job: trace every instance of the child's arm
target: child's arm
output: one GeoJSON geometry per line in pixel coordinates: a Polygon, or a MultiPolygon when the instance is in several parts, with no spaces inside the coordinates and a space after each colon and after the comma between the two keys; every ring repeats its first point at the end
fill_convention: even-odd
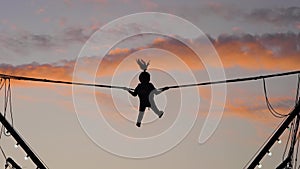
{"type": "Polygon", "coordinates": [[[131,95],[135,97],[136,95],[137,97],[137,92],[134,90],[135,91],[128,90],[128,91],[131,95]]]}
{"type": "Polygon", "coordinates": [[[135,91],[131,91],[134,89],[126,88],[125,86],[124,90],[128,91],[131,95],[135,97],[136,95],[137,97],[137,91],[136,93],[137,87],[133,90],[135,91]]]}
{"type": "Polygon", "coordinates": [[[158,89],[154,89],[154,94],[157,95],[163,92],[164,91],[168,90],[170,88],[168,87],[163,87],[165,88],[158,89]]]}

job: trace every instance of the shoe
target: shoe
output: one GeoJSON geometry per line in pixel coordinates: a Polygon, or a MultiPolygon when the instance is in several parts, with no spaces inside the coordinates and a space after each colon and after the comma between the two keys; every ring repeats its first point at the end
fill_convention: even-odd
{"type": "Polygon", "coordinates": [[[164,112],[162,111],[160,111],[161,115],[160,113],[159,118],[161,118],[163,116],[164,112]]]}
{"type": "Polygon", "coordinates": [[[137,122],[136,125],[138,127],[142,126],[141,125],[141,122],[137,122]]]}

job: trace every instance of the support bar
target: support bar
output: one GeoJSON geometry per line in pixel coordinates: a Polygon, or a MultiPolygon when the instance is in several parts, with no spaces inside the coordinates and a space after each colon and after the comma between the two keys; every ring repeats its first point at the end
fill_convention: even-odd
{"type": "Polygon", "coordinates": [[[36,165],[38,169],[46,169],[46,167],[35,154],[26,143],[10,124],[5,118],[2,114],[1,112],[0,114],[0,121],[7,130],[16,141],[19,146],[23,148],[23,149],[31,159],[36,165]]]}
{"type": "Polygon", "coordinates": [[[262,159],[268,152],[273,145],[279,138],[289,125],[298,114],[299,114],[300,110],[300,99],[297,104],[293,110],[290,114],[282,124],[277,130],[274,134],[266,144],[261,150],[259,153],[248,167],[247,169],[253,169],[259,164],[262,159]]]}

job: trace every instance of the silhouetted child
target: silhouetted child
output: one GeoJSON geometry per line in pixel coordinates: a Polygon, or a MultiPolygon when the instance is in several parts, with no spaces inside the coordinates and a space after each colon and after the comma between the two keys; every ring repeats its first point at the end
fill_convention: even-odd
{"type": "Polygon", "coordinates": [[[129,89],[126,90],[133,96],[138,96],[140,101],[139,109],[139,113],[136,125],[136,126],[140,128],[142,119],[143,119],[144,113],[147,107],[152,109],[157,116],[160,118],[163,116],[164,112],[159,110],[156,105],[154,101],[154,94],[157,95],[164,91],[168,89],[167,87],[163,88],[160,90],[156,89],[152,83],[150,83],[150,74],[146,71],[149,65],[149,62],[145,64],[145,61],[138,59],[137,58],[137,62],[143,71],[143,72],[140,73],[139,78],[140,83],[136,87],[133,92],[129,89]]]}

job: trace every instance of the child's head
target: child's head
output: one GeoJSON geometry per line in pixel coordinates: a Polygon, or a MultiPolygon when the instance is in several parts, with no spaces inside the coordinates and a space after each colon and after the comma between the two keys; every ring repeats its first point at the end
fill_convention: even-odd
{"type": "Polygon", "coordinates": [[[148,72],[144,71],[145,72],[140,73],[139,77],[139,81],[142,83],[149,83],[150,81],[150,74],[148,72]]]}
{"type": "Polygon", "coordinates": [[[147,62],[147,64],[144,60],[140,59],[138,59],[136,60],[138,64],[143,71],[144,72],[140,73],[139,77],[139,81],[142,83],[149,83],[150,81],[150,74],[147,72],[146,71],[150,63],[150,61],[147,62]]]}

